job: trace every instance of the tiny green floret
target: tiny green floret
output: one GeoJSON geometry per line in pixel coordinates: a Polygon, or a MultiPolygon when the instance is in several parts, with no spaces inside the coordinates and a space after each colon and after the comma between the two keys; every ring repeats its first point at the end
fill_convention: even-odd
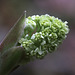
{"type": "Polygon", "coordinates": [[[62,42],[66,37],[67,33],[68,35],[69,29],[67,23],[67,21],[64,22],[60,19],[53,17],[55,16],[51,16],[47,14],[45,15],[40,15],[42,16],[36,15],[30,16],[27,18],[26,19],[26,25],[24,31],[23,37],[21,38],[19,42],[21,46],[23,46],[25,50],[26,56],[30,58],[36,57],[37,58],[43,58],[46,54],[50,52],[50,53],[56,50],[60,43],[62,43],[62,42]]]}

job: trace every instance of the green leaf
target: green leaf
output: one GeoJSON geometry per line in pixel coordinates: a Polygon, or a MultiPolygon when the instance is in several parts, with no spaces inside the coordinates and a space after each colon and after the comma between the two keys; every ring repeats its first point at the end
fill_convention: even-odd
{"type": "Polygon", "coordinates": [[[11,29],[2,42],[0,46],[0,51],[3,52],[8,49],[16,45],[19,40],[21,37],[23,33],[25,27],[25,23],[26,15],[25,16],[26,12],[24,12],[21,17],[20,17],[16,23],[11,29]]]}
{"type": "Polygon", "coordinates": [[[18,66],[24,55],[24,49],[22,47],[18,46],[16,47],[14,47],[10,49],[3,53],[1,57],[2,59],[0,62],[1,62],[0,65],[0,75],[7,75],[17,66],[18,66]]]}

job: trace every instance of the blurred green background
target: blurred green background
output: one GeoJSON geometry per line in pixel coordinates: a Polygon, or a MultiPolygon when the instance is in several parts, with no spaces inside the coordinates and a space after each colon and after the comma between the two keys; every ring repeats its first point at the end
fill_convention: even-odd
{"type": "Polygon", "coordinates": [[[37,15],[45,14],[49,14],[49,15],[61,18],[63,21],[67,20],[68,22],[69,28],[70,26],[70,31],[67,38],[66,39],[63,43],[57,50],[58,51],[56,51],[52,53],[47,55],[44,59],[40,60],[36,60],[20,67],[10,74],[11,75],[75,75],[75,0],[0,0],[0,42],[1,42],[10,29],[14,24],[23,12],[25,9],[27,12],[27,17],[29,16],[39,14],[37,15]]]}

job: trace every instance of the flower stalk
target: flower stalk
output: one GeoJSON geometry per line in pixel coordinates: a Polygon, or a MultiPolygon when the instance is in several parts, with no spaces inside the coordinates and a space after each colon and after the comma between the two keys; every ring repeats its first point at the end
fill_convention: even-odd
{"type": "Polygon", "coordinates": [[[19,41],[22,36],[24,32],[25,31],[23,31],[25,27],[26,13],[27,12],[24,12],[13,27],[11,29],[4,39],[3,40],[0,45],[0,75],[9,75],[9,74],[15,67],[19,65],[20,61],[21,59],[22,61],[22,55],[23,57],[24,53],[23,47],[19,46],[17,46],[18,41],[19,41]]]}

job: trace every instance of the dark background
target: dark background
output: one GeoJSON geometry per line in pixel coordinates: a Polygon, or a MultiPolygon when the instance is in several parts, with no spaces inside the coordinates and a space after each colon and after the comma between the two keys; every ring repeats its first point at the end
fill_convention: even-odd
{"type": "Polygon", "coordinates": [[[67,20],[68,22],[69,28],[70,26],[70,31],[68,35],[68,36],[65,41],[64,40],[62,45],[59,45],[61,46],[57,49],[58,50],[52,53],[47,55],[44,59],[40,60],[36,60],[20,67],[10,74],[11,75],[75,75],[75,0],[0,0],[0,43],[2,40],[8,32],[10,29],[14,24],[23,12],[25,9],[27,12],[27,17],[29,16],[39,14],[37,15],[45,14],[49,14],[49,15],[61,18],[63,21],[67,20]]]}

